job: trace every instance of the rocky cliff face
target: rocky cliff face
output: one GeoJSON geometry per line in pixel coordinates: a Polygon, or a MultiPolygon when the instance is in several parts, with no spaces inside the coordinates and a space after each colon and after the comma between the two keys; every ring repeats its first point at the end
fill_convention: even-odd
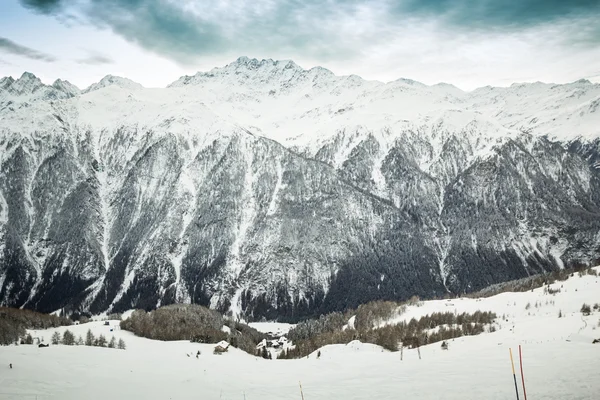
{"type": "Polygon", "coordinates": [[[110,76],[82,92],[64,80],[47,87],[31,74],[0,80],[0,303],[50,312],[60,308],[96,312],[154,307],[175,302],[194,302],[252,317],[291,319],[350,306],[374,299],[402,299],[414,295],[431,296],[475,290],[494,283],[542,271],[595,262],[600,258],[600,147],[598,138],[600,86],[582,80],[568,85],[525,84],[502,88],[482,88],[467,94],[447,84],[428,86],[404,79],[389,83],[369,82],[355,76],[338,77],[320,67],[305,71],[292,62],[240,59],[230,65],[178,80],[166,89],[146,89],[126,79],[110,76]]]}

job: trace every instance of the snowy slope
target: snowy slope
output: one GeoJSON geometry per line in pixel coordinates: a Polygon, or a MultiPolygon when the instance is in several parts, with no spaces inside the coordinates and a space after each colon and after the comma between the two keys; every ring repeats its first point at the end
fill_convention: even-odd
{"type": "MultiPolygon", "coordinates": [[[[51,346],[45,349],[25,345],[0,347],[1,386],[0,397],[8,399],[72,399],[185,398],[228,399],[243,398],[264,400],[300,397],[299,380],[305,399],[397,399],[399,393],[406,399],[510,399],[515,395],[508,348],[516,355],[519,343],[523,349],[523,366],[528,398],[595,400],[600,389],[597,373],[600,363],[600,345],[591,344],[592,337],[600,337],[599,312],[583,318],[578,311],[583,301],[592,304],[597,301],[600,285],[598,277],[576,276],[562,283],[561,293],[546,296],[541,292],[507,293],[481,300],[453,300],[457,311],[493,311],[508,318],[508,323],[500,321],[497,332],[455,339],[446,351],[440,349],[439,343],[421,347],[421,361],[415,350],[405,350],[402,362],[398,352],[390,353],[374,345],[356,342],[323,347],[318,361],[315,356],[294,360],[266,360],[254,357],[232,348],[225,355],[212,355],[212,345],[183,342],[162,342],[136,337],[128,332],[117,330],[114,335],[125,340],[127,351],[84,347],[51,346]],[[536,301],[545,303],[538,309],[532,306],[536,301]],[[529,316],[525,308],[527,302],[532,304],[529,316]],[[563,310],[564,318],[558,318],[558,308],[563,310]],[[203,353],[198,360],[194,356],[199,349],[203,353]],[[553,300],[555,305],[546,305],[545,300],[553,300]],[[13,370],[7,368],[8,362],[13,364],[13,370]]],[[[405,318],[450,309],[443,301],[424,303],[422,307],[409,308],[405,318]]],[[[112,335],[101,321],[68,328],[78,336],[90,329],[96,334],[112,335]]],[[[32,332],[33,336],[49,339],[54,330],[32,332]]],[[[519,377],[519,392],[523,395],[519,377]]]]}
{"type": "Polygon", "coordinates": [[[196,302],[253,318],[293,318],[352,306],[376,298],[406,299],[412,295],[432,296],[476,290],[493,283],[599,259],[600,237],[600,151],[598,102],[600,85],[580,81],[565,85],[517,84],[507,88],[484,87],[468,93],[446,84],[428,86],[404,78],[388,83],[364,80],[357,76],[337,76],[322,67],[305,70],[291,61],[256,60],[242,57],[227,66],[181,78],[165,89],[149,89],[129,80],[110,75],[81,92],[64,80],[47,86],[32,74],[0,79],[0,234],[4,240],[0,260],[0,303],[52,311],[64,307],[98,312],[153,307],[174,302],[196,302]],[[364,283],[361,291],[352,290],[357,279],[364,283]]]}

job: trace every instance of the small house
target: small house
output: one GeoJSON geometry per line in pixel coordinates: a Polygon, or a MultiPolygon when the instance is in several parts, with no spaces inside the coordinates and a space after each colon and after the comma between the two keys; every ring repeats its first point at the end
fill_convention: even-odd
{"type": "Polygon", "coordinates": [[[223,340],[216,344],[216,345],[213,352],[215,354],[221,354],[228,351],[228,349],[230,345],[228,342],[223,340]]]}

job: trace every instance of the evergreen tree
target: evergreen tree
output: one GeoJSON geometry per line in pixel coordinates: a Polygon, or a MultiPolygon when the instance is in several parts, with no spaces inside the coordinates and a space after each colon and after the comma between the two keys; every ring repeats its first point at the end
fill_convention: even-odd
{"type": "Polygon", "coordinates": [[[80,335],[77,340],[76,343],[76,345],[84,345],[84,341],[81,335],[80,335]]]}
{"type": "Polygon", "coordinates": [[[94,344],[95,338],[91,330],[89,328],[86,334],[85,346],[93,346],[94,344]]]}
{"type": "Polygon", "coordinates": [[[108,348],[115,348],[116,346],[116,340],[114,336],[113,335],[109,343],[108,344],[108,348]]]}
{"type": "Polygon", "coordinates": [[[59,344],[61,340],[61,336],[59,332],[57,331],[55,331],[52,336],[51,338],[51,342],[53,345],[57,345],[59,344]]]}
{"type": "Polygon", "coordinates": [[[126,348],[125,341],[124,343],[123,339],[119,339],[118,344],[118,349],[121,349],[125,350],[126,348]]]}
{"type": "Polygon", "coordinates": [[[105,347],[107,343],[107,341],[104,335],[101,334],[98,339],[97,341],[97,345],[100,347],[105,347]]]}
{"type": "Polygon", "coordinates": [[[65,345],[74,345],[75,343],[75,337],[71,331],[67,330],[63,333],[62,343],[65,345]]]}
{"type": "Polygon", "coordinates": [[[30,333],[28,333],[25,338],[25,344],[33,344],[33,339],[30,333]]]}

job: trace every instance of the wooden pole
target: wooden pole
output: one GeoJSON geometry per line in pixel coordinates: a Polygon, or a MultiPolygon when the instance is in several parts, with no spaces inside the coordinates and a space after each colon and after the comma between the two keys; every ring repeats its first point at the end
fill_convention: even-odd
{"type": "Polygon", "coordinates": [[[516,375],[514,365],[512,352],[512,348],[509,348],[511,363],[514,381],[516,393],[517,400],[519,400],[518,389],[516,378],[516,375]]]}
{"type": "Polygon", "coordinates": [[[519,352],[520,370],[521,374],[523,391],[524,399],[527,400],[525,385],[524,380],[524,376],[522,360],[522,352],[521,345],[519,345],[519,352]]]}
{"type": "Polygon", "coordinates": [[[299,382],[299,384],[301,395],[302,400],[304,400],[303,392],[301,382],[299,382]]]}
{"type": "Polygon", "coordinates": [[[420,347],[421,346],[417,346],[418,354],[419,356],[419,360],[421,360],[420,347]]]}

